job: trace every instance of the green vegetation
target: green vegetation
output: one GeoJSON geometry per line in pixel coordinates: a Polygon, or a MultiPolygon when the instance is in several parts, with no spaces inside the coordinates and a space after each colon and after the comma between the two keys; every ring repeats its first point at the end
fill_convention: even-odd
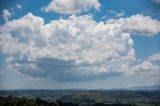
{"type": "Polygon", "coordinates": [[[103,91],[79,90],[80,91],[76,90],[17,90],[15,91],[0,91],[0,106],[160,106],[160,91],[103,91]]]}
{"type": "Polygon", "coordinates": [[[9,96],[7,97],[0,97],[0,106],[135,106],[137,105],[125,104],[109,104],[99,103],[91,104],[83,105],[75,104],[71,102],[64,102],[60,100],[56,100],[55,102],[48,102],[44,100],[37,98],[34,100],[32,99],[20,98],[9,96]]]}

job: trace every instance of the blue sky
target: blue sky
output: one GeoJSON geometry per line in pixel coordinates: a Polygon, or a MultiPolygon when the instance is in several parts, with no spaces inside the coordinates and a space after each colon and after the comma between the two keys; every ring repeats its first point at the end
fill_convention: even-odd
{"type": "Polygon", "coordinates": [[[160,84],[160,65],[160,17],[160,0],[122,0],[124,1],[116,0],[41,0],[37,1],[29,0],[24,1],[20,0],[1,0],[0,7],[0,84],[0,89],[41,89],[89,88],[93,89],[102,88],[117,88],[148,85],[155,85],[160,84]]]}

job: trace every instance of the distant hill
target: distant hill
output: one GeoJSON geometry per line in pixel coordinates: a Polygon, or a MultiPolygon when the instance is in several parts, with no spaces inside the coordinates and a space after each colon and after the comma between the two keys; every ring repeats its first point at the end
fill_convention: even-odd
{"type": "Polygon", "coordinates": [[[139,86],[135,87],[123,88],[119,90],[148,90],[152,91],[156,90],[160,90],[160,85],[152,85],[150,86],[139,86]]]}

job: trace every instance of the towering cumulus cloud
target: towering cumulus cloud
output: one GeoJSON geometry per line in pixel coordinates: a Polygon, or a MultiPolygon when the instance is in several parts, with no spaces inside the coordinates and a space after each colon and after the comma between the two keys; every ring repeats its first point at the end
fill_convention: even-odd
{"type": "Polygon", "coordinates": [[[47,12],[55,12],[65,14],[77,14],[82,12],[86,12],[90,10],[91,9],[101,10],[100,9],[101,4],[97,1],[99,0],[52,0],[47,6],[42,8],[42,11],[47,12]]]}
{"type": "Polygon", "coordinates": [[[73,15],[66,19],[54,20],[45,25],[42,17],[35,16],[31,13],[29,13],[22,18],[15,20],[6,22],[3,26],[0,26],[0,52],[7,55],[5,62],[6,66],[7,67],[16,69],[23,73],[29,74],[34,77],[44,77],[56,80],[75,80],[88,79],[95,77],[100,77],[108,74],[119,73],[126,73],[129,71],[130,67],[135,60],[135,52],[133,48],[133,42],[130,36],[130,32],[137,33],[142,33],[147,31],[145,30],[151,29],[150,34],[154,34],[159,32],[159,30],[153,29],[143,25],[143,21],[149,24],[153,24],[159,27],[159,21],[141,15],[137,15],[122,19],[114,20],[109,20],[105,22],[97,22],[93,20],[91,16],[86,15],[77,17],[78,16],[73,15]],[[136,17],[140,17],[141,21],[141,24],[134,24],[134,28],[131,20],[136,21],[136,17]],[[140,27],[137,29],[135,28],[140,27]],[[142,25],[142,27],[139,26],[142,25]]]}

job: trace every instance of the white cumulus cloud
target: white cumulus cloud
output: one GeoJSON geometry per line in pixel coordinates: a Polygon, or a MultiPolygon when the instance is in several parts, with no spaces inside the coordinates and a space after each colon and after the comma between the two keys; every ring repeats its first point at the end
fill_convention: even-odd
{"type": "Polygon", "coordinates": [[[82,12],[86,12],[93,8],[97,10],[101,10],[100,9],[101,4],[97,1],[99,0],[52,0],[46,7],[40,8],[43,10],[41,11],[48,12],[55,12],[63,14],[77,14],[82,12]]]}
{"type": "Polygon", "coordinates": [[[111,14],[118,16],[116,17],[121,17],[125,15],[125,12],[121,10],[122,11],[118,12],[113,10],[108,10],[107,12],[111,14]]]}
{"type": "Polygon", "coordinates": [[[155,53],[157,54],[154,54],[150,56],[145,60],[140,63],[137,64],[131,67],[131,72],[129,73],[135,74],[139,73],[143,73],[143,75],[149,74],[147,75],[151,76],[150,75],[157,77],[155,76],[159,76],[160,72],[160,67],[158,63],[159,61],[160,63],[160,53],[155,53]]]}
{"type": "Polygon", "coordinates": [[[157,53],[151,56],[149,56],[147,60],[150,61],[160,61],[160,53],[157,53]]]}
{"type": "MultiPolygon", "coordinates": [[[[159,25],[157,20],[155,20],[150,17],[140,15],[136,15],[126,18],[114,20],[110,20],[105,22],[98,22],[94,21],[92,17],[87,15],[83,16],[79,16],[71,15],[68,19],[64,19],[54,20],[46,24],[45,25],[42,17],[35,16],[31,12],[21,18],[16,20],[11,21],[7,21],[4,25],[0,26],[0,53],[6,54],[10,58],[8,62],[6,59],[8,66],[18,69],[22,72],[31,75],[35,77],[45,77],[53,79],[61,80],[63,79],[67,80],[80,79],[76,76],[83,78],[86,76],[101,76],[105,75],[109,73],[125,73],[129,71],[130,67],[135,61],[135,52],[133,48],[133,41],[130,36],[130,32],[139,33],[146,32],[146,30],[150,30],[150,34],[158,33],[158,31],[152,30],[150,26],[144,26],[144,24],[148,23],[152,25],[159,25]],[[141,21],[136,21],[139,16],[141,21]],[[140,29],[135,30],[136,26],[140,29]],[[132,23],[131,19],[132,21],[137,23],[132,23]],[[143,28],[140,28],[141,24],[143,28]],[[147,21],[146,23],[143,21],[147,21]]],[[[137,70],[148,65],[145,69],[149,69],[151,65],[149,65],[151,63],[147,62],[139,66],[133,70],[137,70]]],[[[86,78],[89,79],[89,77],[86,78]]]]}
{"type": "Polygon", "coordinates": [[[140,14],[135,14],[137,15],[132,15],[131,17],[123,18],[121,18],[117,20],[112,20],[114,19],[108,20],[112,23],[114,23],[122,26],[124,31],[131,33],[140,34],[146,36],[153,36],[158,33],[160,33],[160,21],[157,20],[152,18],[149,16],[144,16],[140,14]]]}
{"type": "Polygon", "coordinates": [[[15,6],[19,9],[22,9],[22,6],[19,4],[18,4],[15,6]]]}
{"type": "Polygon", "coordinates": [[[11,17],[11,13],[8,11],[10,10],[4,9],[2,14],[2,18],[3,17],[5,21],[8,21],[8,18],[11,17]]]}

